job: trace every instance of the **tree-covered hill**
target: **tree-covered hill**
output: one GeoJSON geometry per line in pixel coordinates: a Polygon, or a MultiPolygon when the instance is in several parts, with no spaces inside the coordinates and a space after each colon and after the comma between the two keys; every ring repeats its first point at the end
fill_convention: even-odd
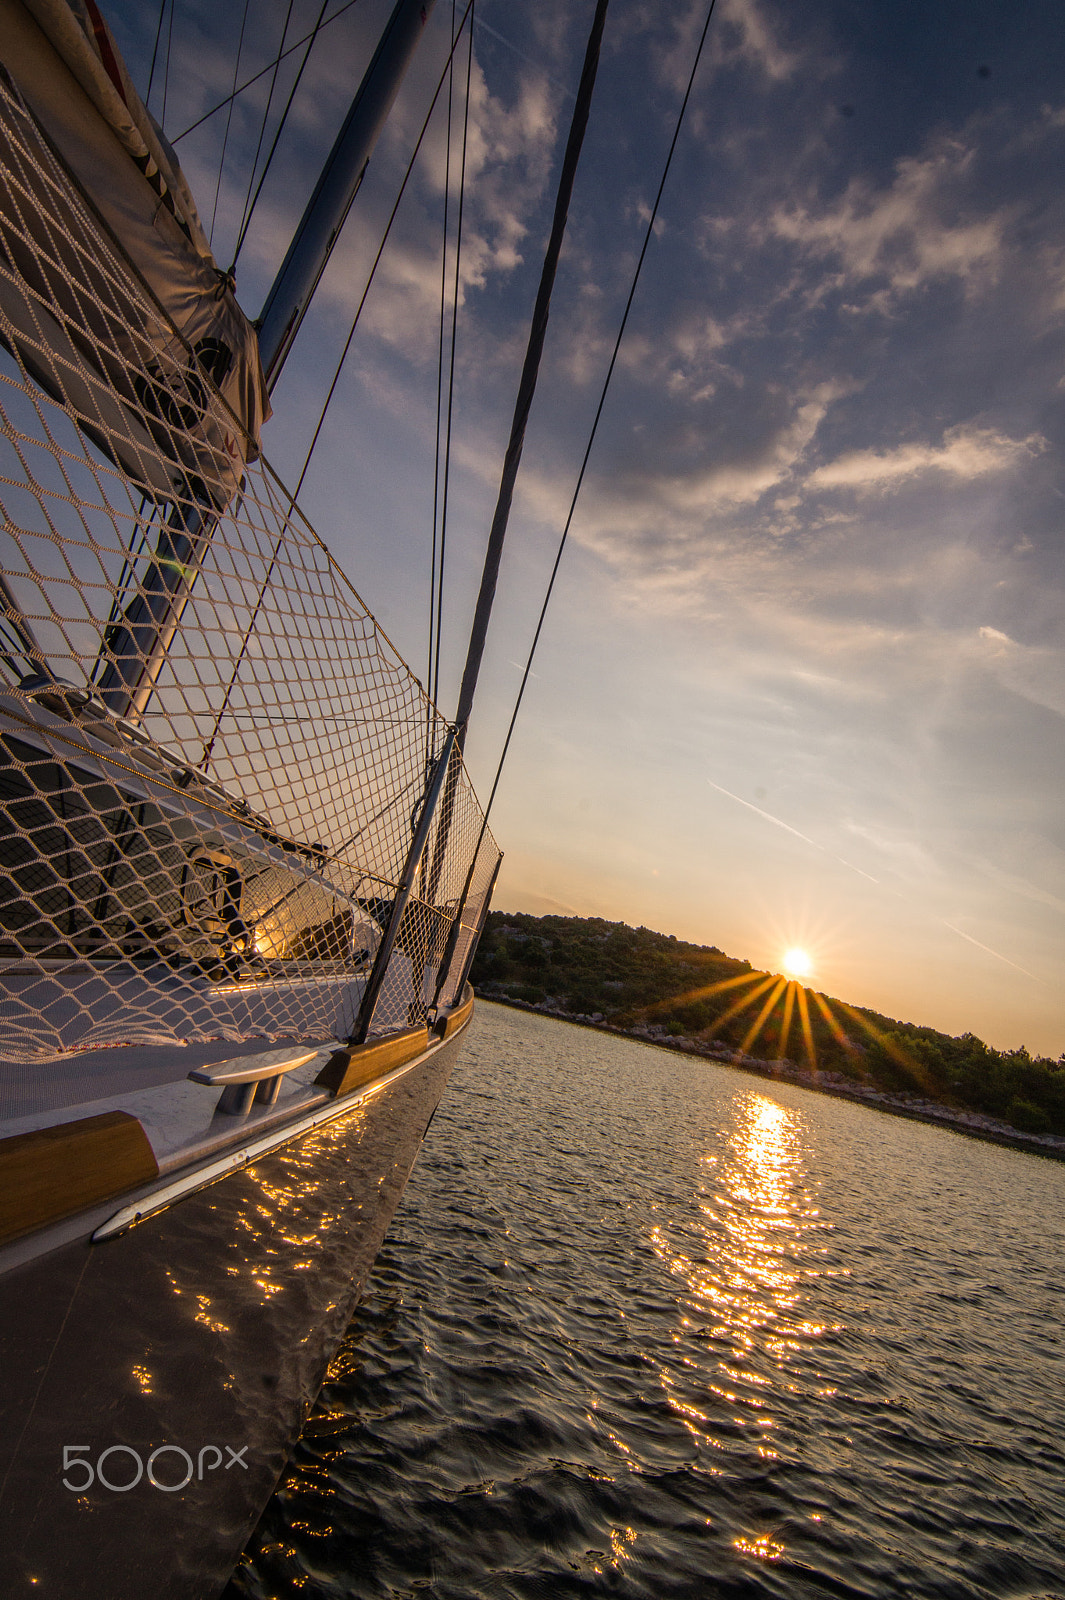
{"type": "Polygon", "coordinates": [[[903,1022],[830,998],[723,954],[717,947],[694,945],[654,931],[593,919],[491,912],[471,977],[484,996],[524,1001],[577,1020],[598,1022],[648,1036],[682,1039],[692,1047],[726,1058],[740,1053],[766,1060],[785,1060],[829,1079],[836,1075],[896,1096],[910,1094],[947,1106],[985,1113],[1027,1133],[1065,1133],[1065,1059],[1033,1058],[1025,1048],[998,1052],[970,1033],[956,1038],[926,1026],[903,1022]]]}

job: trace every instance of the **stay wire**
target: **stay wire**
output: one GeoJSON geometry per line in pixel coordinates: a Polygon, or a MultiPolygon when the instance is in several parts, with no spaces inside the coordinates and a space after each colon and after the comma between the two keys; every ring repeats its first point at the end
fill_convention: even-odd
{"type": "MultiPolygon", "coordinates": [[[[434,900],[449,840],[466,733],[490,619],[507,528],[550,317],[551,302],[568,223],[570,207],[594,95],[609,0],[596,0],[557,184],[550,231],[544,253],[524,357],[485,555],[454,721],[455,745],[460,764],[444,794],[437,834],[429,899],[434,900]]],[[[459,903],[466,903],[487,825],[484,819],[459,903]]],[[[453,920],[452,932],[457,934],[461,912],[453,920]]],[[[454,947],[449,934],[449,952],[445,964],[449,964],[454,947]]]]}
{"type": "Polygon", "coordinates": [[[279,52],[273,64],[273,75],[270,85],[267,102],[260,128],[256,149],[252,165],[237,238],[242,242],[244,227],[255,182],[255,177],[276,86],[280,63],[284,55],[284,47],[292,14],[294,0],[289,0],[288,7],[282,33],[279,52]]]}
{"type": "Polygon", "coordinates": [[[239,235],[232,264],[235,268],[271,165],[304,71],[321,27],[328,0],[324,0],[302,60],[291,88],[279,122],[265,163],[239,235]]]}
{"type": "Polygon", "coordinates": [[[461,256],[467,152],[475,9],[475,0],[471,0],[468,8],[470,15],[459,195],[456,234],[456,251],[449,373],[442,501],[440,521],[439,558],[434,674],[434,682],[439,692],[443,592],[446,549],[446,531],[449,500],[449,486],[456,356],[457,318],[461,284],[461,256]]]}
{"type": "MultiPolygon", "coordinates": [[[[231,128],[235,99],[235,94],[230,96],[229,107],[220,158],[209,235],[209,243],[213,244],[213,236],[216,223],[220,192],[227,147],[231,128]]],[[[250,4],[250,0],[245,0],[234,70],[233,83],[235,91],[250,4]]]]}
{"type": "Polygon", "coordinates": [[[164,68],[162,104],[160,119],[160,125],[165,129],[171,55],[176,0],[171,0],[164,68]]]}
{"type": "Polygon", "coordinates": [[[297,499],[303,484],[357,327],[409,180],[465,24],[475,0],[468,0],[461,24],[442,72],[409,162],[358,305],[329,389],[324,402],[292,499],[297,499]]]}
{"type": "Polygon", "coordinates": [[[162,27],[167,5],[167,0],[160,0],[160,5],[149,75],[148,84],[143,103],[147,106],[151,94],[158,57],[162,31],[162,27]]]}
{"type": "Polygon", "coordinates": [[[460,751],[464,747],[493,609],[511,511],[550,321],[551,303],[568,225],[569,212],[595,90],[609,0],[596,0],[557,184],[551,224],[529,325],[529,330],[485,552],[455,716],[460,751]]]}
{"type": "MultiPolygon", "coordinates": [[[[175,145],[232,102],[288,57],[312,38],[313,30],[286,49],[255,74],[173,138],[170,142],[175,145]]],[[[323,30],[353,7],[360,0],[347,0],[335,12],[322,23],[323,30]]],[[[164,7],[167,0],[163,0],[164,7]]]]}
{"type": "MultiPolygon", "coordinates": [[[[322,410],[295,489],[289,496],[290,507],[295,507],[300,492],[302,488],[319,435],[348,350],[363,306],[371,285],[401,199],[411,172],[440,90],[447,67],[446,65],[435,93],[398,195],[358,308],[328,394],[322,410]]],[[[280,554],[284,538],[284,532],[278,538],[251,618],[243,638],[240,652],[229,681],[221,707],[216,717],[211,736],[205,741],[199,765],[206,771],[210,761],[222,720],[228,709],[229,701],[245,656],[259,613],[280,554]]],[[[325,9],[324,2],[316,26],[311,35],[307,36],[310,42],[308,50],[296,79],[282,118],[282,124],[287,113],[311,48],[320,28],[325,9]]],[[[270,162],[268,156],[267,169],[270,162]]],[[[278,61],[282,58],[279,54],[278,61]]],[[[268,102],[267,115],[269,110],[268,102]]]]}
{"type": "MultiPolygon", "coordinates": [[[[454,61],[453,53],[449,66],[447,128],[440,284],[440,301],[435,430],[430,585],[428,631],[427,688],[429,700],[435,700],[433,681],[433,653],[436,595],[437,541],[439,505],[446,301],[446,278],[452,139],[454,61]]],[[[455,41],[456,0],[452,0],[451,36],[453,49],[455,41]]]]}
{"type": "Polygon", "coordinates": [[[654,227],[704,47],[716,0],[710,0],[709,6],[655,199],[650,215],[611,357],[605,377],[545,595],[483,818],[482,834],[487,825],[525,692],[563,554],[568,538],[592,449],[654,227]]]}

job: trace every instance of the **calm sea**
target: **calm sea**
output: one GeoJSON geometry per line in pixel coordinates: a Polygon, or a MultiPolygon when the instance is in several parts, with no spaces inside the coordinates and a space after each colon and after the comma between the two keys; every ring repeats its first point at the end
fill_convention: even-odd
{"type": "Polygon", "coordinates": [[[1065,1598],[1065,1166],[541,1017],[483,1005],[331,1379],[260,1530],[253,1562],[227,1595],[463,1599],[483,1597],[923,1596],[1065,1598]]]}

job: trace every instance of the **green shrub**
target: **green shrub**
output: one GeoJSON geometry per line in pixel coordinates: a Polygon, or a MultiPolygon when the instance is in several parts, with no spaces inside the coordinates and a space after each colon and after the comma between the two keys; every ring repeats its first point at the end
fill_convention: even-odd
{"type": "Polygon", "coordinates": [[[1023,1132],[1039,1134],[1049,1131],[1049,1118],[1043,1110],[1032,1102],[1021,1098],[1013,1098],[1006,1111],[1006,1120],[1015,1128],[1023,1132]]]}

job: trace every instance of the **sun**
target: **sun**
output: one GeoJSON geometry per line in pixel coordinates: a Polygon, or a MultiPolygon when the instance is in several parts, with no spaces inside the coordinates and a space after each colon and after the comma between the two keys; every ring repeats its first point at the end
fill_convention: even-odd
{"type": "Polygon", "coordinates": [[[783,958],[783,971],[789,978],[801,979],[810,976],[812,971],[812,962],[808,953],[801,948],[793,947],[786,951],[783,958]]]}

